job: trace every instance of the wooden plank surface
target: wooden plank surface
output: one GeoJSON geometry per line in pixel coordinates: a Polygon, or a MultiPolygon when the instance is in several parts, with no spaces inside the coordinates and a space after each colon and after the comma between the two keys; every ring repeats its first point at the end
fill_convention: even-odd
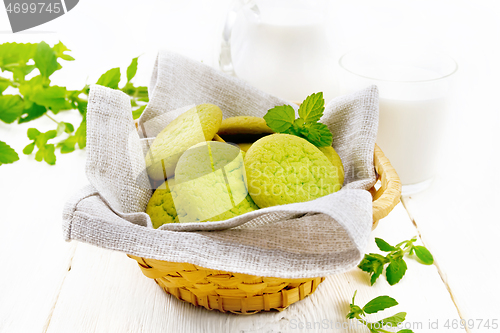
{"type": "MultiPolygon", "coordinates": [[[[79,244],[62,288],[47,331],[51,333],[64,332],[289,332],[301,331],[314,332],[318,331],[345,332],[339,325],[350,323],[345,319],[354,290],[358,291],[357,301],[362,305],[378,295],[388,295],[395,298],[401,305],[371,318],[378,319],[385,315],[404,311],[408,312],[407,322],[421,323],[422,327],[418,332],[428,332],[429,321],[442,320],[446,318],[459,320],[459,316],[448,292],[439,275],[435,266],[424,266],[408,258],[408,272],[400,283],[391,287],[383,277],[373,286],[369,285],[368,275],[356,269],[346,273],[328,277],[313,295],[281,312],[262,313],[248,316],[226,314],[195,307],[166,294],[154,281],[143,276],[135,261],[120,253],[101,249],[85,244],[79,244]],[[304,324],[303,330],[298,329],[304,324]],[[307,325],[313,325],[311,330],[307,325]]],[[[410,238],[417,233],[401,203],[389,217],[381,221],[373,236],[379,236],[393,243],[410,238]]],[[[346,332],[366,332],[365,328],[353,327],[346,332]]],[[[376,248],[372,239],[369,250],[375,252],[376,248]]]]}
{"type": "MultiPolygon", "coordinates": [[[[0,278],[0,332],[12,333],[17,332],[42,332],[47,323],[47,319],[57,300],[57,296],[64,280],[76,243],[71,244],[63,241],[61,224],[62,208],[68,197],[74,193],[75,189],[87,183],[84,173],[84,152],[77,152],[60,159],[56,168],[33,160],[33,156],[20,155],[21,161],[14,164],[1,166],[0,179],[1,188],[0,195],[1,210],[0,227],[0,253],[2,253],[2,262],[0,278]]],[[[27,124],[13,126],[0,123],[0,133],[5,134],[11,139],[10,143],[20,152],[29,141],[25,133],[31,125],[27,124]]],[[[41,119],[37,127],[44,131],[54,126],[49,119],[41,119]]]]}

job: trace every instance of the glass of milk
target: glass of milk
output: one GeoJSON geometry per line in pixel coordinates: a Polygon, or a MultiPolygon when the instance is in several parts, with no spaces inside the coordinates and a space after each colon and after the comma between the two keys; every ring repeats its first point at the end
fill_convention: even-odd
{"type": "Polygon", "coordinates": [[[377,143],[388,157],[401,179],[403,186],[403,195],[408,195],[422,191],[430,185],[435,174],[443,133],[445,128],[447,100],[450,91],[453,75],[458,69],[456,62],[449,56],[437,52],[420,49],[399,47],[380,49],[366,48],[354,50],[343,55],[339,61],[341,69],[341,93],[347,93],[374,84],[378,86],[380,94],[379,113],[379,124],[377,143]]]}
{"type": "Polygon", "coordinates": [[[332,63],[332,58],[325,27],[327,0],[236,0],[227,16],[223,32],[219,61],[220,68],[224,71],[243,79],[252,85],[262,90],[291,101],[301,101],[310,94],[322,91],[327,101],[337,95],[338,84],[332,63]]]}

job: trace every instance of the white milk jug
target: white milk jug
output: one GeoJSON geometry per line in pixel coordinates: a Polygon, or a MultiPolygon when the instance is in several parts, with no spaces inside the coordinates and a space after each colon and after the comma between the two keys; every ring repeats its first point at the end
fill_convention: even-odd
{"type": "Polygon", "coordinates": [[[326,101],[336,96],[338,84],[335,72],[335,60],[331,53],[325,27],[327,5],[326,1],[272,0],[236,0],[228,14],[224,28],[219,64],[222,70],[241,78],[257,88],[291,101],[301,101],[311,94],[322,90],[326,101]]]}

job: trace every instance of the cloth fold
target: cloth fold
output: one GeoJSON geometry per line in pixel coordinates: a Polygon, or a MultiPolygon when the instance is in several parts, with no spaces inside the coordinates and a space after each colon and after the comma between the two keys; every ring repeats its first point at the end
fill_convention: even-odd
{"type": "Polygon", "coordinates": [[[256,275],[290,278],[304,278],[322,276],[342,272],[354,267],[361,259],[371,231],[372,221],[372,198],[368,190],[376,181],[373,163],[373,154],[378,122],[378,90],[373,86],[353,94],[337,98],[328,103],[321,121],[330,128],[334,136],[333,146],[343,161],[345,172],[344,187],[340,191],[312,201],[262,209],[224,221],[197,223],[180,223],[168,224],[153,230],[149,216],[144,211],[152,192],[145,169],[144,155],[148,144],[161,129],[192,105],[210,103],[220,106],[225,117],[244,115],[263,116],[271,107],[291,103],[261,91],[238,79],[227,75],[208,66],[171,52],[160,52],[155,65],[150,86],[150,100],[136,127],[132,118],[128,96],[119,91],[99,86],[91,86],[87,114],[87,160],[86,171],[90,185],[79,192],[66,204],[63,215],[64,239],[84,241],[98,246],[148,258],[176,262],[187,262],[212,269],[256,275]]]}

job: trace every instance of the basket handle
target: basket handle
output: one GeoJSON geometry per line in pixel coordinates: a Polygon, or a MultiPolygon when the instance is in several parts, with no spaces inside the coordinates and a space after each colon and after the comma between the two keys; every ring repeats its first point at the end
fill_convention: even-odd
{"type": "Polygon", "coordinates": [[[400,179],[396,171],[378,145],[375,144],[374,155],[374,164],[376,172],[381,182],[381,187],[375,191],[371,191],[373,195],[373,218],[374,224],[373,228],[375,228],[379,220],[387,216],[392,209],[398,204],[400,200],[402,187],[400,179]]]}

